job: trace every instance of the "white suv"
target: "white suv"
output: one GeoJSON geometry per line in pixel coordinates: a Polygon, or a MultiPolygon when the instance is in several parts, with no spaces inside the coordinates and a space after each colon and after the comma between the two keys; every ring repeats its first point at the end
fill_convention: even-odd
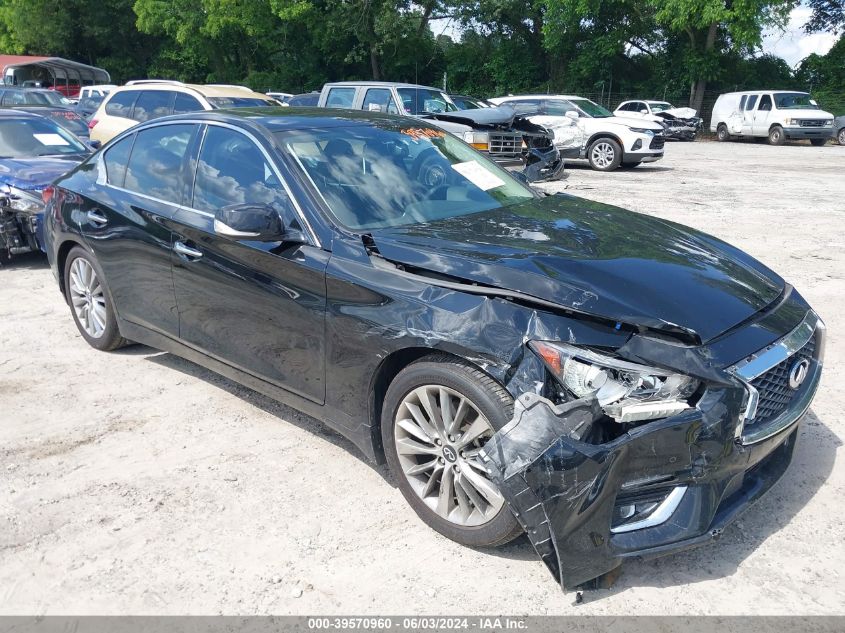
{"type": "Polygon", "coordinates": [[[615,116],[609,111],[588,99],[576,96],[558,95],[523,95],[493,98],[488,100],[498,105],[508,104],[535,123],[554,131],[556,144],[562,157],[588,160],[592,168],[601,171],[610,171],[620,167],[634,167],[643,162],[653,162],[663,157],[665,140],[662,125],[647,120],[635,121],[615,116]]]}
{"type": "Polygon", "coordinates": [[[140,122],[168,115],[215,109],[239,107],[278,106],[277,102],[263,94],[255,92],[246,87],[226,85],[198,85],[186,84],[176,81],[154,80],[129,81],[125,86],[112,90],[89,120],[90,138],[103,144],[116,135],[140,122]]]}

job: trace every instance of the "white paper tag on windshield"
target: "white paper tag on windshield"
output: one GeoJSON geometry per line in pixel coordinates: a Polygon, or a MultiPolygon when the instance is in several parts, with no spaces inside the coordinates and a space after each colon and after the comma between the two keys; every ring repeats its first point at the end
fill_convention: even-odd
{"type": "Polygon", "coordinates": [[[66,139],[62,138],[59,134],[51,133],[36,133],[32,135],[42,144],[48,146],[66,146],[70,144],[66,139]]]}
{"type": "Polygon", "coordinates": [[[453,164],[452,168],[482,190],[487,190],[504,185],[506,183],[497,176],[489,171],[476,161],[468,161],[466,162],[453,164]]]}

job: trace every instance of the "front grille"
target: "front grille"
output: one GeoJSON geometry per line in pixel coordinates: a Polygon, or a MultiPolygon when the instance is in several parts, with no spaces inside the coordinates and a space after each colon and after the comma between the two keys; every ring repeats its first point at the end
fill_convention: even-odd
{"type": "Polygon", "coordinates": [[[822,120],[817,120],[800,120],[800,127],[823,127],[825,122],[822,120]]]}
{"type": "Polygon", "coordinates": [[[801,349],[791,356],[753,380],[750,384],[758,391],[759,397],[756,415],[752,420],[748,420],[744,426],[745,430],[764,424],[786,410],[794,397],[801,390],[793,390],[789,385],[789,373],[795,362],[801,359],[813,360],[815,352],[816,340],[815,334],[801,349]]]}
{"type": "Polygon", "coordinates": [[[650,149],[658,150],[663,148],[665,144],[665,138],[662,134],[660,135],[655,135],[652,139],[649,146],[650,149]]]}
{"type": "Polygon", "coordinates": [[[490,134],[489,139],[489,154],[492,156],[513,157],[517,157],[521,155],[522,147],[522,136],[518,134],[490,134]]]}

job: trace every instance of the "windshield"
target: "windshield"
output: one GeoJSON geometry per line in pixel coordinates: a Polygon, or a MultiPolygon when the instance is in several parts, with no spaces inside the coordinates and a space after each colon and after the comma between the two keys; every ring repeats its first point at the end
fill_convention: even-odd
{"type": "Polygon", "coordinates": [[[811,98],[809,94],[805,93],[775,93],[774,96],[777,109],[819,109],[819,107],[811,98]]]}
{"type": "Polygon", "coordinates": [[[430,113],[440,113],[457,111],[458,109],[445,93],[437,90],[424,88],[398,88],[397,91],[403,103],[404,108],[407,113],[416,115],[430,113]]]}
{"type": "Polygon", "coordinates": [[[649,102],[652,112],[656,113],[665,111],[674,107],[670,103],[662,102],[649,102]]]}
{"type": "Polygon", "coordinates": [[[398,124],[388,121],[374,121],[369,124],[325,129],[287,131],[275,133],[280,144],[297,159],[321,194],[335,218],[341,225],[357,230],[410,225],[467,215],[517,204],[536,197],[533,193],[503,170],[442,129],[408,123],[398,124]]]}
{"type": "Polygon", "coordinates": [[[0,158],[29,158],[42,156],[87,153],[87,148],[67,130],[50,120],[35,118],[0,120],[0,158]]]}
{"type": "Polygon", "coordinates": [[[587,99],[578,98],[568,100],[580,110],[581,114],[593,118],[601,118],[610,117],[614,116],[611,112],[599,105],[587,99]]]}
{"type": "Polygon", "coordinates": [[[216,108],[260,107],[265,106],[278,106],[278,103],[271,99],[265,99],[254,97],[209,97],[208,100],[211,105],[216,108]]]}

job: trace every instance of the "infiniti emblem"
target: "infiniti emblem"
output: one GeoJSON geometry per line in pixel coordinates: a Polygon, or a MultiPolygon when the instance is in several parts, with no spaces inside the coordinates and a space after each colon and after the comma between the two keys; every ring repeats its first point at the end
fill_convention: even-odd
{"type": "Polygon", "coordinates": [[[454,463],[457,459],[457,455],[455,451],[449,446],[444,446],[442,450],[444,458],[449,462],[454,463]]]}
{"type": "Polygon", "coordinates": [[[810,364],[807,359],[802,359],[792,365],[789,371],[789,387],[794,390],[798,388],[804,381],[808,373],[810,364]]]}

